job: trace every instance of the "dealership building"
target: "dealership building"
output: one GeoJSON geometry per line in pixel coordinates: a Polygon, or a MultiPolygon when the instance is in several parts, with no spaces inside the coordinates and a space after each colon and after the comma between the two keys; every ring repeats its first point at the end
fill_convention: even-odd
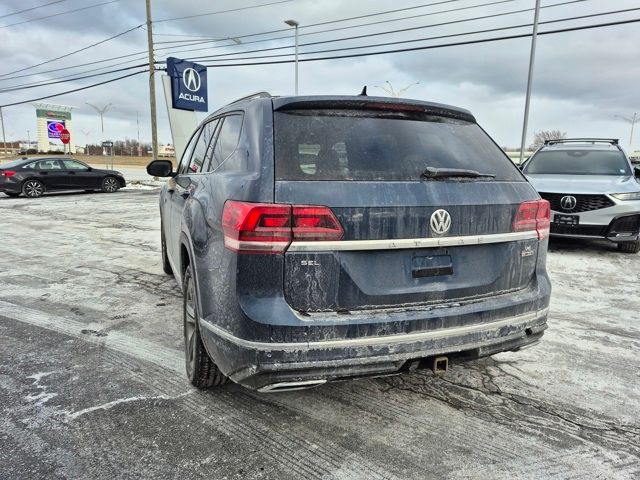
{"type": "Polygon", "coordinates": [[[71,141],[68,147],[71,154],[75,153],[73,124],[72,120],[71,111],[73,107],[59,105],[35,103],[37,122],[37,150],[44,153],[52,151],[64,151],[64,146],[60,138],[60,132],[65,128],[71,133],[71,141]]]}

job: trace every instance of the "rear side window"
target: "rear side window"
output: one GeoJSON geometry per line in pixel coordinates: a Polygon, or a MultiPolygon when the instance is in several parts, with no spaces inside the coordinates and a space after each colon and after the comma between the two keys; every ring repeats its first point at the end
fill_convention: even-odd
{"type": "Polygon", "coordinates": [[[212,167],[210,170],[214,171],[222,169],[227,171],[234,170],[239,170],[236,164],[234,167],[233,162],[228,162],[228,159],[235,150],[239,142],[242,126],[243,116],[239,114],[237,115],[230,115],[225,117],[217,139],[213,154],[212,167]]]}
{"type": "Polygon", "coordinates": [[[35,164],[32,168],[39,170],[59,170],[63,169],[62,165],[61,165],[59,160],[52,159],[50,160],[43,160],[35,163],[35,164]]]}
{"type": "Polygon", "coordinates": [[[394,181],[419,180],[421,174],[427,167],[469,169],[492,175],[499,181],[525,181],[516,167],[477,124],[467,121],[430,115],[407,113],[381,114],[377,112],[338,110],[307,110],[299,111],[275,112],[275,142],[276,176],[278,180],[335,180],[394,181]]]}
{"type": "Polygon", "coordinates": [[[187,173],[201,173],[204,161],[205,161],[207,150],[215,132],[215,128],[217,124],[215,120],[204,125],[198,139],[195,144],[189,165],[187,173]]]}
{"type": "Polygon", "coordinates": [[[542,150],[532,157],[525,167],[525,173],[532,174],[556,174],[579,175],[631,175],[630,168],[624,155],[621,151],[586,150],[575,149],[569,150],[542,150]]]}

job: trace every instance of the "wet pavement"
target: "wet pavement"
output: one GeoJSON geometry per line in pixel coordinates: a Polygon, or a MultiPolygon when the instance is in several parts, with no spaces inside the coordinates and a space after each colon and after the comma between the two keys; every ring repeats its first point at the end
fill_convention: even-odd
{"type": "Polygon", "coordinates": [[[439,478],[639,478],[640,470],[640,255],[621,254],[605,242],[552,241],[548,264],[554,287],[548,330],[539,346],[517,353],[506,353],[471,363],[454,365],[442,378],[423,371],[408,375],[336,383],[301,392],[259,394],[234,385],[207,391],[193,390],[184,376],[180,292],[173,278],[161,273],[157,191],[138,190],[106,194],[55,194],[32,200],[0,196],[0,436],[0,478],[266,478],[408,479],[439,478]]]}

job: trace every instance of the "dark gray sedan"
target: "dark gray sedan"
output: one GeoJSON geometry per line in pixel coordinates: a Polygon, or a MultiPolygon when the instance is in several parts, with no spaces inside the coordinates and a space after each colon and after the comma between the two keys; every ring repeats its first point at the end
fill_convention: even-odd
{"type": "Polygon", "coordinates": [[[119,171],[96,169],[77,160],[69,158],[24,158],[0,165],[0,191],[12,197],[16,197],[22,194],[30,198],[40,197],[47,191],[92,190],[101,190],[107,193],[112,193],[127,185],[123,176],[119,171]]]}

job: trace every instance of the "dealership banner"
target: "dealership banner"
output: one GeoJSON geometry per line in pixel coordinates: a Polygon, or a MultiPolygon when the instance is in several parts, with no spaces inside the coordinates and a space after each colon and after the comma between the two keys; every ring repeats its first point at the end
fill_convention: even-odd
{"type": "Polygon", "coordinates": [[[206,66],[173,57],[167,57],[167,72],[171,80],[172,102],[172,107],[176,109],[208,112],[207,79],[207,70],[206,66]]]}

